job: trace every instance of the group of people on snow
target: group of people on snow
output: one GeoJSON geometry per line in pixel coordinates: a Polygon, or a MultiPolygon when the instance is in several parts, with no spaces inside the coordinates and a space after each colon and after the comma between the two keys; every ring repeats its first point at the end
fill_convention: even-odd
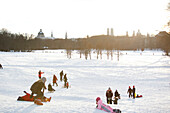
{"type": "MultiPolygon", "coordinates": [[[[46,81],[47,81],[46,77],[42,77],[42,73],[43,74],[45,73],[43,72],[40,70],[39,69],[38,76],[39,80],[38,80],[32,84],[31,88],[30,89],[32,93],[31,92],[30,98],[32,98],[35,93],[37,95],[33,98],[35,99],[38,98],[43,99],[44,97],[44,90],[47,89],[45,85],[46,81]]],[[[64,80],[64,85],[67,89],[69,85],[68,84],[67,74],[65,74],[63,78],[63,69],[60,73],[60,79],[61,81],[64,80]]],[[[54,73],[53,78],[53,87],[54,85],[58,86],[57,81],[58,80],[56,75],[54,73]]],[[[56,90],[54,88],[53,90],[51,83],[49,83],[48,86],[48,91],[52,92],[56,90]]]]}
{"type": "Polygon", "coordinates": [[[60,73],[60,80],[61,82],[64,81],[64,88],[67,88],[67,90],[69,86],[68,77],[67,79],[67,74],[65,73],[64,75],[63,71],[63,69],[60,73]],[[63,78],[63,76],[64,76],[64,77],[63,78]]]}
{"type": "Polygon", "coordinates": [[[112,104],[112,102],[113,100],[114,104],[117,104],[118,99],[120,99],[120,95],[117,90],[116,88],[116,91],[114,93],[114,101],[113,99],[112,101],[113,93],[110,87],[109,87],[107,91],[106,92],[106,100],[108,104],[112,104]]]}
{"type": "Polygon", "coordinates": [[[136,90],[134,85],[133,84],[133,89],[131,89],[130,85],[129,88],[127,92],[128,94],[129,92],[129,99],[131,97],[135,98],[135,90],[136,90]]]}
{"type": "MultiPolygon", "coordinates": [[[[106,100],[108,104],[112,104],[112,100],[114,102],[114,104],[117,104],[118,100],[120,99],[120,95],[117,89],[116,90],[114,93],[114,98],[113,97],[113,93],[110,87],[109,87],[107,91],[106,92],[106,100]],[[112,98],[113,98],[113,99],[112,99],[112,98]]],[[[129,99],[131,97],[135,98],[136,97],[135,92],[136,88],[135,90],[135,86],[134,85],[132,90],[130,86],[129,87],[129,88],[127,92],[128,94],[129,92],[129,99]]]]}

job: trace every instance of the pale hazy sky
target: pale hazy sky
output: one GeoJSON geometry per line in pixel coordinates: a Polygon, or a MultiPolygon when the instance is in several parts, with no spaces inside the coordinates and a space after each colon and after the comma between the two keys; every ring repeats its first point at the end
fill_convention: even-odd
{"type": "Polygon", "coordinates": [[[166,30],[162,28],[168,21],[170,13],[166,11],[169,0],[0,0],[0,29],[3,28],[9,29],[8,30],[13,33],[23,33],[34,34],[36,37],[41,28],[46,36],[50,36],[52,30],[55,38],[64,38],[67,31],[68,38],[74,38],[90,36],[94,35],[107,34],[107,28],[114,28],[114,35],[125,35],[127,30],[131,36],[134,29],[137,33],[137,30],[140,29],[141,33],[145,35],[148,33],[153,34],[157,33],[157,31],[166,30]]]}

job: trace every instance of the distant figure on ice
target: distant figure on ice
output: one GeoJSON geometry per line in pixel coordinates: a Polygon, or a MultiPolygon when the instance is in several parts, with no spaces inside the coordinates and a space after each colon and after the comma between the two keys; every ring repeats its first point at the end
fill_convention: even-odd
{"type": "Polygon", "coordinates": [[[115,92],[114,95],[115,93],[115,98],[116,98],[120,99],[120,95],[117,90],[117,88],[115,92]]]}
{"type": "Polygon", "coordinates": [[[68,81],[67,77],[67,74],[65,74],[64,77],[64,87],[66,87],[67,79],[68,81]]]}
{"type": "Polygon", "coordinates": [[[96,108],[100,110],[101,110],[111,113],[120,113],[122,112],[118,109],[114,109],[107,105],[103,103],[101,99],[99,98],[101,97],[97,97],[96,100],[96,104],[97,104],[96,108]]]}
{"type": "Polygon", "coordinates": [[[32,92],[30,98],[32,98],[34,94],[37,94],[35,98],[33,99],[39,98],[43,98],[44,96],[44,89],[46,89],[45,82],[46,82],[46,78],[44,76],[43,78],[37,81],[32,85],[30,89],[32,92]],[[43,92],[41,91],[43,88],[43,92]]]}
{"type": "Polygon", "coordinates": [[[40,71],[42,70],[39,70],[38,75],[39,79],[41,79],[41,74],[45,73],[40,71]]]}
{"type": "Polygon", "coordinates": [[[110,104],[112,104],[112,101],[113,93],[110,87],[109,87],[107,91],[106,92],[107,103],[110,104]]]}
{"type": "Polygon", "coordinates": [[[57,81],[58,80],[56,76],[55,75],[54,73],[53,78],[53,87],[55,83],[56,85],[57,86],[58,86],[57,81]]]}
{"type": "Polygon", "coordinates": [[[2,65],[0,63],[0,69],[3,69],[2,65]]]}
{"type": "Polygon", "coordinates": [[[132,89],[133,93],[133,97],[135,100],[135,86],[133,86],[133,91],[132,89]]]}
{"type": "Polygon", "coordinates": [[[63,69],[60,73],[60,81],[62,81],[63,73],[63,69]]]}
{"type": "Polygon", "coordinates": [[[129,88],[127,92],[128,94],[129,92],[129,98],[132,97],[132,90],[130,86],[129,87],[129,88]]]}
{"type": "Polygon", "coordinates": [[[52,92],[55,91],[52,87],[51,83],[49,83],[48,87],[48,91],[52,92]]]}

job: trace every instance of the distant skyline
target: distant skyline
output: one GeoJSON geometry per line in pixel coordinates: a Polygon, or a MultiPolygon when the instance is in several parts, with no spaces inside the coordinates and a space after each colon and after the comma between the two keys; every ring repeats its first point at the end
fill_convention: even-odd
{"type": "Polygon", "coordinates": [[[91,36],[96,35],[107,34],[107,28],[113,28],[114,35],[126,35],[126,31],[128,31],[130,37],[133,33],[133,30],[137,32],[139,28],[143,35],[150,34],[155,34],[162,30],[169,31],[164,27],[170,19],[170,12],[166,11],[169,0],[0,0],[1,5],[0,10],[0,29],[4,28],[8,29],[11,33],[25,33],[32,34],[36,37],[40,29],[44,32],[45,36],[50,37],[52,31],[54,37],[59,38],[65,38],[65,34],[67,31],[68,38],[82,38],[87,36],[87,35],[91,36]]]}

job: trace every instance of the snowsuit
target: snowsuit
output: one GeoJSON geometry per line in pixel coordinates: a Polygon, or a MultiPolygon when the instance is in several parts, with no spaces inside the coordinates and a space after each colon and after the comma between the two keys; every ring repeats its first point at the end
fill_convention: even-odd
{"type": "Polygon", "coordinates": [[[112,104],[112,100],[113,94],[112,90],[109,90],[109,88],[106,92],[107,102],[108,104],[112,104]]]}
{"type": "Polygon", "coordinates": [[[60,73],[60,81],[62,81],[63,73],[63,69],[60,73]]]}
{"type": "Polygon", "coordinates": [[[66,84],[66,88],[68,89],[69,85],[68,81],[66,84]]]}
{"type": "Polygon", "coordinates": [[[96,108],[100,110],[101,110],[111,113],[120,113],[122,112],[118,109],[114,109],[109,106],[104,104],[103,102],[102,104],[102,100],[99,100],[96,102],[97,106],[96,108]]]}
{"type": "Polygon", "coordinates": [[[128,91],[126,92],[129,93],[129,98],[132,97],[132,89],[129,87],[128,91]]]}
{"type": "Polygon", "coordinates": [[[38,75],[39,79],[41,79],[41,74],[45,73],[40,71],[39,70],[38,75]]]}
{"type": "Polygon", "coordinates": [[[133,87],[133,98],[135,98],[135,87],[133,87]]]}
{"type": "Polygon", "coordinates": [[[57,87],[58,86],[57,81],[58,80],[56,76],[54,74],[53,79],[53,87],[55,83],[57,87]]]}
{"type": "Polygon", "coordinates": [[[48,86],[48,91],[55,91],[52,87],[52,85],[50,83],[48,86]]]}
{"type": "Polygon", "coordinates": [[[43,89],[46,89],[45,84],[41,79],[37,81],[31,86],[30,90],[32,91],[30,99],[33,95],[33,94],[37,94],[38,95],[34,98],[42,98],[44,95],[44,93],[40,91],[43,89]]]}

